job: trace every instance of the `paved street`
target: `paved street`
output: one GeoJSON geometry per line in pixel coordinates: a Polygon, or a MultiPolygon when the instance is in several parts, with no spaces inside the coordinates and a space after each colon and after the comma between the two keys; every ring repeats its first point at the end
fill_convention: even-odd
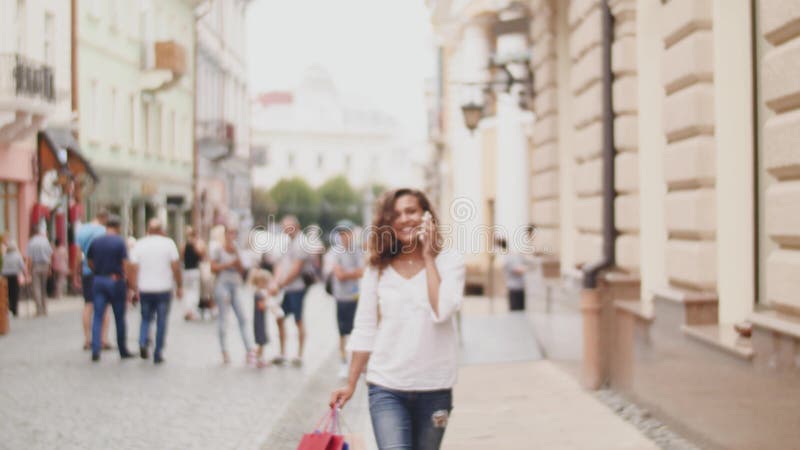
{"type": "MultiPolygon", "coordinates": [[[[44,319],[12,319],[12,332],[0,339],[0,437],[0,448],[60,449],[75,448],[208,448],[221,449],[256,448],[263,444],[291,401],[298,395],[318,368],[329,359],[336,345],[334,305],[316,286],[308,298],[305,319],[310,326],[306,363],[301,369],[290,367],[271,367],[261,370],[245,367],[243,347],[232,317],[228,319],[228,341],[233,363],[226,367],[221,364],[215,321],[184,323],[178,303],[173,306],[165,355],[167,362],[161,366],[137,358],[121,362],[117,352],[104,352],[100,364],[91,364],[89,352],[83,352],[79,309],[56,312],[44,319]]],[[[128,311],[128,341],[131,351],[137,349],[139,308],[128,311]]],[[[269,331],[272,337],[269,352],[278,351],[274,325],[269,331]]],[[[252,309],[252,295],[243,298],[249,316],[252,309]]],[[[323,407],[327,397],[319,401],[323,407]]]]}
{"type": "MultiPolygon", "coordinates": [[[[89,363],[89,353],[81,350],[78,302],[62,302],[47,319],[13,319],[12,333],[0,339],[0,434],[0,448],[62,449],[77,448],[186,448],[294,450],[301,435],[312,429],[324,411],[329,391],[342,382],[334,375],[338,367],[333,303],[317,285],[308,296],[306,319],[311,328],[305,365],[300,369],[289,367],[249,368],[244,365],[244,352],[232,319],[227,330],[233,363],[226,367],[221,364],[215,322],[185,323],[176,303],[171,317],[166,362],[162,367],[138,358],[122,362],[115,352],[105,352],[100,364],[89,363]]],[[[462,342],[461,369],[455,392],[453,416],[442,447],[448,449],[481,448],[525,449],[532,448],[655,448],[653,444],[553,364],[543,360],[530,323],[523,314],[508,313],[500,303],[492,314],[483,298],[470,298],[465,302],[461,323],[462,342]]],[[[345,410],[346,430],[362,435],[367,449],[375,449],[366,404],[366,390],[362,384],[345,410]]],[[[132,310],[128,318],[129,326],[138,327],[138,310],[132,310]]],[[[137,327],[129,335],[130,350],[136,349],[137,327]]],[[[278,349],[274,326],[269,330],[275,345],[270,346],[270,355],[278,349]]],[[[244,293],[249,313],[252,307],[250,293],[244,293]]]]}

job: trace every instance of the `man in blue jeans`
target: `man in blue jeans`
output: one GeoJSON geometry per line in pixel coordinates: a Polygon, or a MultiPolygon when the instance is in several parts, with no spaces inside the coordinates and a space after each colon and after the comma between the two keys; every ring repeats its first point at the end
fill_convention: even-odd
{"type": "Polygon", "coordinates": [[[286,317],[276,320],[279,333],[280,349],[280,354],[272,361],[276,364],[283,364],[285,360],[286,337],[284,324],[289,315],[293,315],[298,331],[298,356],[292,360],[292,364],[298,367],[302,365],[302,359],[305,336],[305,330],[302,320],[304,298],[307,290],[301,275],[304,264],[309,257],[305,240],[300,228],[300,223],[296,217],[290,215],[283,218],[282,223],[284,233],[289,237],[288,244],[278,264],[275,274],[277,281],[270,291],[284,290],[284,297],[282,305],[286,317]]]}
{"type": "MultiPolygon", "coordinates": [[[[92,289],[93,294],[92,357],[93,362],[99,361],[101,348],[101,332],[103,317],[106,306],[110,304],[114,314],[117,337],[117,343],[121,358],[125,359],[134,356],[127,350],[126,339],[125,306],[126,298],[126,274],[128,270],[126,241],[119,235],[120,225],[119,217],[112,215],[106,221],[106,235],[95,238],[91,244],[87,253],[88,263],[94,274],[92,289]]],[[[135,292],[135,283],[127,287],[135,292]]]]}
{"type": "Polygon", "coordinates": [[[177,247],[173,240],[165,236],[160,219],[153,218],[148,222],[147,235],[138,241],[131,252],[131,278],[136,280],[141,302],[141,312],[142,316],[139,341],[140,349],[140,356],[144,359],[148,359],[148,348],[149,326],[155,314],[156,320],[156,341],[154,353],[154,364],[160,364],[164,361],[163,350],[166,333],[167,323],[173,288],[178,299],[182,298],[182,277],[179,255],[177,247]]]}

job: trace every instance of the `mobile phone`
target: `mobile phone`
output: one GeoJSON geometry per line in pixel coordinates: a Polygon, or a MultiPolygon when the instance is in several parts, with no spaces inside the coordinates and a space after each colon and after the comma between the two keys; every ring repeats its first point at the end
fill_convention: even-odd
{"type": "Polygon", "coordinates": [[[422,216],[423,225],[419,229],[417,236],[420,241],[424,241],[425,232],[428,226],[428,224],[430,224],[432,220],[432,216],[430,212],[429,211],[425,211],[422,216]]]}

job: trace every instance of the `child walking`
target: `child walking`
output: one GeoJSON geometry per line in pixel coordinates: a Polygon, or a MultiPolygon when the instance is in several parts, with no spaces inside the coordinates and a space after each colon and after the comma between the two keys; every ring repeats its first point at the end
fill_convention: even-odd
{"type": "Polygon", "coordinates": [[[269,271],[261,269],[257,269],[252,272],[250,279],[251,285],[255,288],[254,297],[254,311],[253,315],[254,335],[256,346],[256,365],[260,368],[267,365],[263,358],[264,347],[268,342],[266,319],[267,309],[278,318],[283,317],[283,311],[274,299],[274,293],[270,291],[269,287],[272,281],[272,277],[269,271]]]}

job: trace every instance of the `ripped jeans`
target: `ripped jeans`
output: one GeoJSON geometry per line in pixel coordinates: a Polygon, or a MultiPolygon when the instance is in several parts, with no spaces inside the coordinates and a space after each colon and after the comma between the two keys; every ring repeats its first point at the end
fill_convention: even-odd
{"type": "Polygon", "coordinates": [[[380,450],[439,450],[452,407],[452,389],[432,391],[397,391],[372,384],[368,385],[369,408],[377,445],[380,450]]]}

